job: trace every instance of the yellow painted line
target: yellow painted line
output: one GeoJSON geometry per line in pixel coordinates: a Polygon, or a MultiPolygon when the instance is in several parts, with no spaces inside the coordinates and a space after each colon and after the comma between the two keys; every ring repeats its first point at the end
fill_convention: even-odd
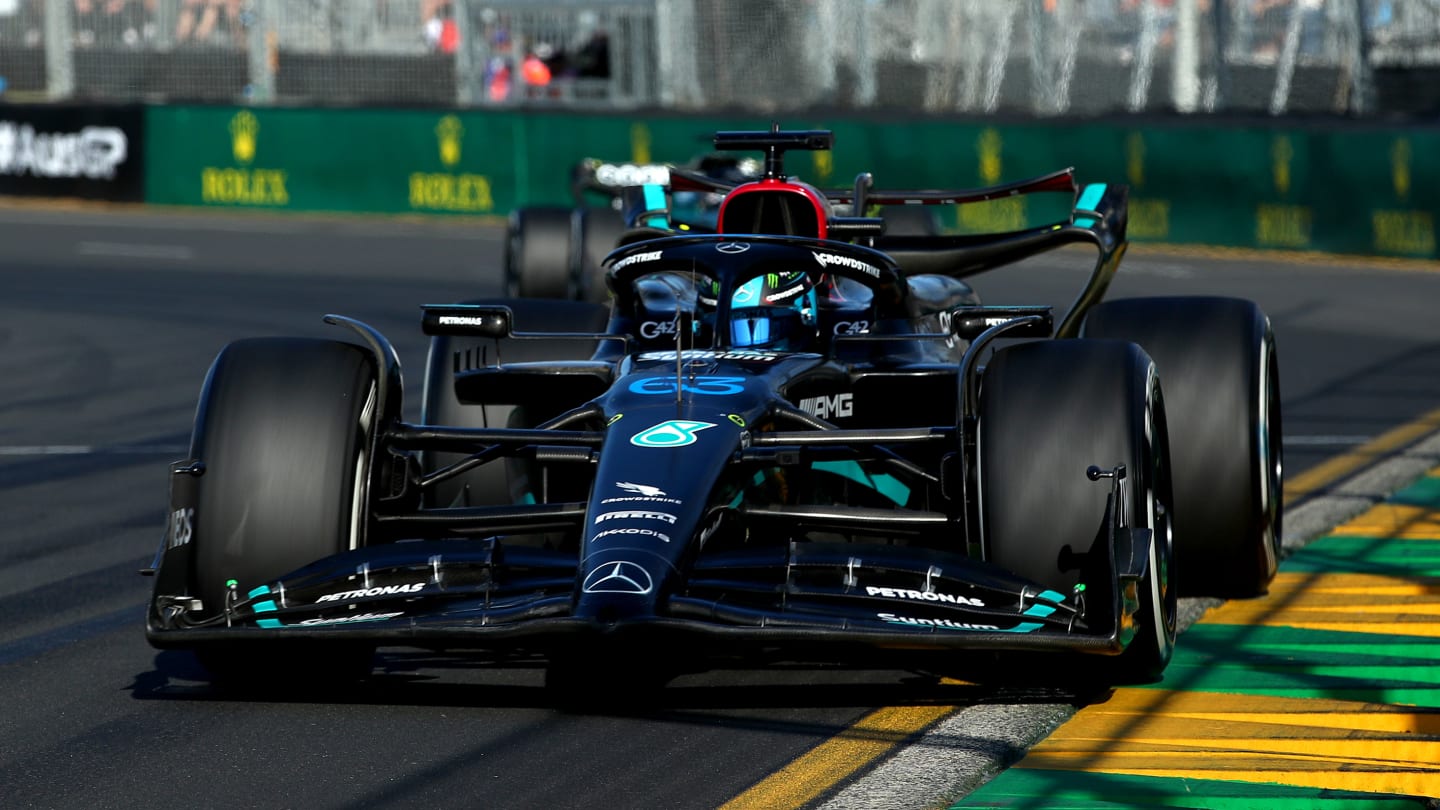
{"type": "Polygon", "coordinates": [[[1224,693],[1199,693],[1130,689],[1116,691],[1107,703],[1090,706],[1032,750],[1017,767],[1282,784],[1314,788],[1440,797],[1440,716],[1381,704],[1224,693]]]}
{"type": "Polygon", "coordinates": [[[1354,473],[1365,466],[1440,429],[1440,408],[1429,412],[1411,422],[1393,429],[1350,451],[1322,463],[1298,475],[1288,479],[1285,483],[1284,501],[1287,505],[1354,473]]]}
{"type": "MultiPolygon", "coordinates": [[[[1296,575],[1279,573],[1266,599],[1226,603],[1208,612],[1203,620],[1230,623],[1277,624],[1318,629],[1440,637],[1440,620],[1429,621],[1422,614],[1431,610],[1417,601],[1416,597],[1440,597],[1440,582],[1412,579],[1403,580],[1354,574],[1325,575],[1321,581],[1313,574],[1296,575]],[[1407,616],[1394,615],[1369,621],[1323,622],[1326,610],[1277,609],[1276,602],[1291,602],[1303,594],[1302,605],[1324,594],[1343,594],[1394,599],[1393,605],[1407,607],[1407,616]]],[[[906,739],[955,711],[955,706],[881,708],[732,799],[721,810],[802,808],[845,779],[883,757],[906,739]]],[[[1283,498],[1287,504],[1328,486],[1401,447],[1440,429],[1440,408],[1287,481],[1283,498]]],[[[1092,705],[1061,727],[1061,731],[1090,721],[1099,708],[1092,705]]],[[[1274,781],[1305,786],[1311,785],[1271,771],[1269,778],[1250,781],[1274,781]]],[[[1381,526],[1382,520],[1368,512],[1345,525],[1356,527],[1357,535],[1364,519],[1381,526]]],[[[1042,752],[1049,741],[1033,749],[1019,767],[1035,767],[1037,752],[1042,752]]],[[[1413,517],[1396,513],[1390,514],[1384,525],[1393,525],[1413,517]]],[[[1153,696],[1157,690],[1119,690],[1116,697],[1139,693],[1153,696]]],[[[1282,699],[1264,697],[1267,713],[1282,699]]],[[[1440,514],[1423,516],[1426,525],[1433,519],[1440,530],[1440,514]]],[[[1319,701],[1305,700],[1303,704],[1313,711],[1319,701]]],[[[1403,715],[1399,723],[1414,723],[1413,715],[1403,715]]],[[[1440,783],[1433,794],[1418,792],[1410,795],[1440,795],[1440,783]]],[[[1346,789],[1370,790],[1354,783],[1346,789]]],[[[1440,467],[1428,474],[1440,477],[1440,467]]],[[[1118,768],[1115,773],[1138,772],[1118,768]]]]}
{"type": "Polygon", "coordinates": [[[1440,579],[1429,577],[1408,578],[1350,574],[1298,574],[1282,573],[1272,582],[1269,595],[1263,599],[1230,601],[1208,611],[1201,620],[1205,623],[1294,627],[1303,629],[1433,637],[1440,637],[1440,579]]]}
{"type": "Polygon", "coordinates": [[[1403,578],[1382,575],[1351,573],[1325,574],[1322,580],[1313,573],[1290,573],[1282,570],[1271,583],[1271,594],[1290,593],[1303,588],[1312,594],[1345,594],[1374,597],[1385,596],[1401,596],[1408,597],[1440,595],[1440,577],[1430,576],[1407,576],[1403,578]]]}
{"type": "Polygon", "coordinates": [[[1411,540],[1440,540],[1440,510],[1405,504],[1382,503],[1378,504],[1357,517],[1333,529],[1329,534],[1343,537],[1356,536],[1411,540]]]}
{"type": "MultiPolygon", "coordinates": [[[[1106,702],[1092,705],[1086,711],[1096,719],[1084,727],[1073,722],[1060,726],[1041,747],[1047,747],[1054,742],[1081,736],[1093,736],[1096,729],[1132,728],[1137,724],[1158,724],[1171,722],[1165,717],[1217,720],[1228,726],[1237,722],[1250,721],[1289,726],[1321,726],[1339,735],[1367,731],[1440,736],[1440,714],[1416,712],[1414,708],[1334,699],[1258,695],[1242,693],[1183,692],[1154,689],[1121,689],[1114,692],[1106,702]]],[[[1243,735],[1253,733],[1246,730],[1237,733],[1243,735]]]]}
{"type": "Polygon", "coordinates": [[[837,783],[887,753],[909,737],[951,713],[954,706],[911,706],[883,708],[870,713],[849,728],[823,743],[722,806],[720,810],[771,810],[802,807],[814,800],[837,783]]]}
{"type": "MultiPolygon", "coordinates": [[[[1430,710],[1353,701],[1246,694],[1120,689],[1105,703],[1087,707],[1035,748],[1016,766],[1021,768],[1292,785],[1298,787],[1418,796],[1440,796],[1440,715],[1430,710]]],[[[1201,623],[1278,626],[1309,629],[1440,638],[1440,576],[1390,576],[1361,573],[1283,572],[1276,577],[1265,599],[1230,601],[1206,612],[1201,623]]],[[[1385,503],[1377,505],[1333,532],[1386,539],[1408,533],[1421,541],[1434,539],[1440,513],[1430,509],[1385,503]]],[[[1423,678],[1434,665],[1416,666],[1423,678]]]]}

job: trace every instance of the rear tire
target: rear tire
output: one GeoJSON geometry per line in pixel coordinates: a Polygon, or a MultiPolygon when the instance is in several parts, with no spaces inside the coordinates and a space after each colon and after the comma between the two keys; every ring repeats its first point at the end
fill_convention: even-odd
{"type": "MultiPolygon", "coordinates": [[[[239,596],[317,560],[361,546],[364,540],[377,376],[370,354],[358,346],[341,342],[295,338],[238,340],[223,349],[212,365],[199,402],[191,455],[205,465],[198,480],[193,539],[193,582],[208,616],[221,614],[228,591],[226,581],[236,580],[239,596]]],[[[374,648],[367,645],[309,645],[247,642],[243,647],[213,646],[196,651],[218,680],[313,668],[332,674],[336,665],[350,671],[362,660],[367,667],[374,648]]]]}
{"type": "Polygon", "coordinates": [[[589,207],[576,209],[573,214],[572,246],[578,248],[579,254],[574,261],[574,266],[578,268],[578,283],[577,300],[603,304],[607,302],[610,294],[605,282],[602,261],[615,247],[626,230],[624,220],[620,212],[610,208],[589,207]]]}
{"type": "Polygon", "coordinates": [[[574,256],[571,247],[571,209],[557,206],[517,208],[511,212],[508,223],[504,268],[507,295],[514,297],[528,297],[572,300],[576,297],[577,268],[572,263],[574,256]]]}
{"type": "Polygon", "coordinates": [[[884,236],[939,236],[943,231],[938,213],[933,206],[917,205],[905,205],[903,206],[886,206],[881,208],[880,215],[884,222],[884,236]]]}
{"type": "Polygon", "coordinates": [[[1131,526],[1154,531],[1147,577],[1140,583],[1134,637],[1120,656],[1094,661],[1096,676],[1112,682],[1150,682],[1160,677],[1173,652],[1176,629],[1176,594],[1170,557],[1170,480],[1164,406],[1154,365],[1139,347],[1123,341],[1037,341],[998,351],[984,373],[979,420],[980,494],[986,559],[1069,598],[1077,585],[1109,581],[1108,537],[1104,517],[1111,480],[1090,481],[1085,472],[1092,464],[1106,470],[1125,464],[1131,526]]]}
{"type": "Polygon", "coordinates": [[[1085,318],[1083,336],[1133,339],[1156,361],[1167,394],[1177,518],[1175,528],[1180,591],[1186,596],[1251,597],[1264,594],[1277,569],[1282,543],[1283,459],[1278,363],[1272,330],[1264,313],[1251,301],[1212,297],[1132,298],[1097,305],[1085,318]]]}
{"type": "MultiPolygon", "coordinates": [[[[595,341],[587,339],[558,339],[536,340],[438,336],[431,339],[422,398],[421,417],[422,424],[467,428],[506,427],[526,418],[512,405],[464,405],[455,396],[456,353],[468,353],[472,364],[494,363],[497,354],[504,363],[588,359],[595,350],[595,341]]],[[[495,461],[440,483],[427,492],[424,499],[428,507],[503,505],[514,503],[524,485],[519,469],[503,461],[495,461]]],[[[581,302],[517,299],[471,301],[471,303],[508,305],[514,314],[513,329],[520,332],[604,332],[610,315],[607,307],[581,302]]],[[[429,452],[422,454],[422,467],[429,472],[464,458],[461,454],[429,452]]]]}

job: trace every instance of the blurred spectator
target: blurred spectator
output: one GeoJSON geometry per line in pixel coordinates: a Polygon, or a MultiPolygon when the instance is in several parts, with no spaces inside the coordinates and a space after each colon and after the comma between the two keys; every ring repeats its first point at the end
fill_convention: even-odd
{"type": "Polygon", "coordinates": [[[1291,0],[1250,0],[1250,25],[1253,32],[1251,53],[1262,62],[1272,62],[1277,59],[1282,48],[1286,31],[1286,19],[1290,11],[1291,0]]]}
{"type": "Polygon", "coordinates": [[[74,33],[76,44],[81,47],[89,47],[94,45],[96,38],[95,34],[97,13],[93,0],[75,0],[75,22],[74,33]]]}
{"type": "Polygon", "coordinates": [[[1122,13],[1142,15],[1154,13],[1153,23],[1156,31],[1156,44],[1162,47],[1173,46],[1175,18],[1174,0],[1123,0],[1120,7],[1122,13]]]}
{"type": "Polygon", "coordinates": [[[459,46],[459,28],[454,16],[453,0],[423,0],[421,8],[422,28],[427,46],[433,51],[449,54],[455,53],[459,46]]]}
{"type": "Polygon", "coordinates": [[[1393,0],[1372,0],[1369,10],[1370,14],[1368,21],[1368,25],[1372,33],[1383,36],[1388,34],[1388,30],[1395,20],[1395,10],[1393,0]]]}
{"type": "MultiPolygon", "coordinates": [[[[543,87],[550,84],[552,77],[552,71],[537,50],[533,50],[528,53],[521,66],[521,75],[526,84],[543,87]]],[[[542,43],[538,48],[549,50],[549,46],[542,43]]]]}
{"type": "Polygon", "coordinates": [[[1301,26],[1300,53],[1309,56],[1320,55],[1324,49],[1326,28],[1324,4],[1324,0],[1297,0],[1297,8],[1296,12],[1302,15],[1301,26]]]}
{"type": "Polygon", "coordinates": [[[609,38],[605,30],[595,30],[576,52],[572,61],[573,73],[578,77],[610,78],[609,38]]]}
{"type": "Polygon", "coordinates": [[[74,36],[77,45],[81,47],[135,47],[154,37],[156,30],[153,20],[157,0],[75,0],[74,36]]]}
{"type": "Polygon", "coordinates": [[[241,16],[244,0],[182,0],[175,35],[177,43],[208,44],[223,22],[232,42],[236,47],[244,47],[246,43],[246,34],[241,16]]]}
{"type": "Polygon", "coordinates": [[[43,18],[41,14],[41,4],[44,0],[0,0],[0,49],[22,45],[28,48],[39,47],[42,41],[43,18]]]}
{"type": "Polygon", "coordinates": [[[509,64],[504,58],[496,56],[491,58],[487,64],[484,78],[485,82],[487,98],[491,101],[503,101],[508,98],[511,87],[511,73],[509,64]]]}
{"type": "Polygon", "coordinates": [[[511,90],[512,68],[511,60],[513,49],[511,40],[507,29],[492,10],[486,9],[482,14],[486,39],[491,56],[487,59],[483,78],[488,100],[495,102],[503,101],[508,98],[511,90]]]}

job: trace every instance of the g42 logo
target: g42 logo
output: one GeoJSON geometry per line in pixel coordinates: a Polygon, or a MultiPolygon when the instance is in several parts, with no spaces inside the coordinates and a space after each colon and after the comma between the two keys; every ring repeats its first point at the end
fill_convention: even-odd
{"type": "Polygon", "coordinates": [[[645,395],[673,395],[680,391],[702,395],[731,395],[741,393],[743,389],[744,377],[710,377],[687,380],[679,380],[673,377],[652,377],[632,383],[629,387],[629,392],[645,395]]]}
{"type": "Polygon", "coordinates": [[[647,429],[632,437],[631,441],[633,445],[644,447],[678,447],[690,445],[697,441],[696,433],[717,426],[712,423],[688,420],[669,420],[647,429]]]}
{"type": "Polygon", "coordinates": [[[654,339],[664,335],[675,335],[677,331],[677,325],[675,321],[647,321],[642,323],[639,330],[642,337],[648,339],[654,339]]]}

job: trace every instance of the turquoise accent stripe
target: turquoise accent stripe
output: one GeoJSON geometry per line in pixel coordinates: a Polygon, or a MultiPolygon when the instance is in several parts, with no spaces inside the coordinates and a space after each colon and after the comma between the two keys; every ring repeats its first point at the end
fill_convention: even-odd
{"type": "Polygon", "coordinates": [[[268,586],[260,586],[250,591],[247,595],[251,599],[271,593],[268,586]]]}
{"type": "Polygon", "coordinates": [[[268,618],[257,620],[257,626],[264,628],[279,628],[284,626],[278,619],[268,618]]]}
{"type": "MultiPolygon", "coordinates": [[[[643,187],[643,198],[646,210],[656,210],[668,208],[663,186],[655,184],[647,184],[643,187]]],[[[664,216],[655,216],[647,219],[646,225],[657,228],[667,228],[669,224],[664,216]]]]}
{"type": "Polygon", "coordinates": [[[999,630],[999,632],[1016,633],[1029,633],[1044,627],[1039,623],[1024,622],[1012,628],[999,630]]]}
{"type": "Polygon", "coordinates": [[[257,613],[266,612],[272,612],[277,609],[276,604],[272,601],[267,600],[262,602],[256,603],[252,606],[252,610],[257,613]]]}
{"type": "Polygon", "coordinates": [[[1039,617],[1048,617],[1058,609],[1053,605],[1065,601],[1065,595],[1052,590],[1045,590],[1034,598],[1055,604],[1042,604],[1037,602],[1024,611],[1023,615],[1039,617]]]}
{"type": "Polygon", "coordinates": [[[908,501],[911,493],[910,488],[888,474],[869,475],[856,461],[830,461],[812,463],[813,469],[841,476],[872,489],[898,505],[904,506],[908,501]]]}
{"type": "MultiPolygon", "coordinates": [[[[1108,185],[1101,183],[1086,185],[1075,207],[1081,210],[1094,210],[1103,196],[1108,185]]],[[[1092,218],[1087,217],[1074,220],[1077,227],[1091,227],[1097,222],[1092,218]]]]}
{"type": "Polygon", "coordinates": [[[532,505],[536,504],[536,500],[534,494],[530,492],[526,492],[520,497],[519,502],[522,505],[532,505]]]}

